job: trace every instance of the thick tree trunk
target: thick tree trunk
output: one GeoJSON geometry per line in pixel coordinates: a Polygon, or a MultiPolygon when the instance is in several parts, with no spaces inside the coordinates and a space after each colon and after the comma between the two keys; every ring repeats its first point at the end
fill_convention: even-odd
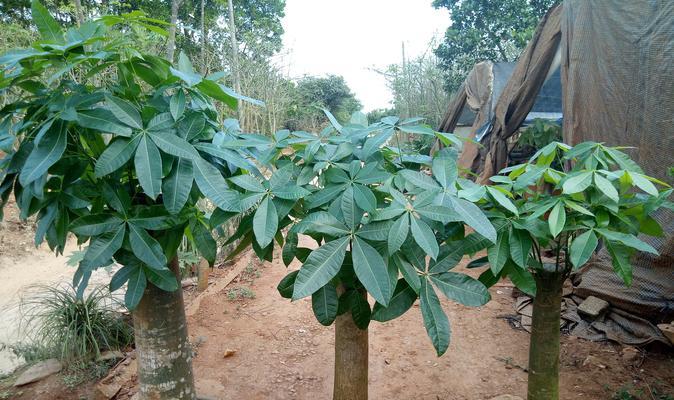
{"type": "Polygon", "coordinates": [[[171,0],[171,12],[168,41],[167,44],[167,59],[171,62],[175,61],[174,60],[175,45],[176,39],[176,34],[178,14],[179,8],[182,0],[171,0]]]}
{"type": "MultiPolygon", "coordinates": [[[[188,399],[192,400],[196,399],[191,359],[192,351],[187,336],[187,330],[182,291],[179,287],[175,292],[164,291],[148,282],[144,295],[133,314],[138,367],[139,389],[140,400],[188,399]]],[[[178,258],[174,258],[169,265],[175,275],[179,276],[178,258]]]]}
{"type": "Polygon", "coordinates": [[[334,375],[333,400],[368,400],[368,330],[362,330],[355,325],[350,311],[337,317],[335,321],[335,356],[334,375]]]}
{"type": "Polygon", "coordinates": [[[561,272],[556,272],[553,265],[545,265],[545,271],[537,271],[535,275],[537,286],[536,296],[533,304],[532,327],[530,339],[528,382],[528,400],[559,400],[560,332],[560,323],[562,288],[566,275],[561,272]]]}

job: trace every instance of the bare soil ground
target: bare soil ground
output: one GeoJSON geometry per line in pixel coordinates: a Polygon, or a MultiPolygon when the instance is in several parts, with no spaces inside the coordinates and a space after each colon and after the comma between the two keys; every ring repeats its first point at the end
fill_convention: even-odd
{"type": "MultiPolygon", "coordinates": [[[[191,340],[195,347],[194,367],[199,395],[211,399],[294,399],[299,400],[330,399],[332,390],[333,328],[321,326],[312,315],[310,299],[291,302],[278,296],[276,285],[288,271],[280,261],[262,264],[245,255],[234,264],[213,270],[211,287],[222,288],[202,295],[188,320],[191,340]],[[244,271],[226,287],[219,284],[235,269],[244,271]]],[[[452,327],[452,343],[444,357],[437,358],[424,329],[418,305],[397,320],[382,324],[374,322],[370,325],[370,399],[425,400],[481,400],[504,394],[526,397],[526,368],[529,333],[511,328],[507,317],[514,314],[512,288],[504,284],[491,289],[493,300],[482,308],[469,308],[447,301],[443,303],[452,327]]],[[[643,352],[641,361],[635,366],[621,357],[621,346],[609,343],[594,343],[568,336],[562,336],[561,399],[629,399],[662,400],[674,395],[674,356],[670,353],[643,352]],[[613,397],[623,388],[636,397],[613,397]]],[[[0,381],[0,399],[9,398],[38,400],[57,399],[96,399],[93,381],[71,389],[65,386],[64,375],[56,375],[14,391],[0,381]]],[[[5,244],[14,242],[5,229],[1,231],[3,247],[0,257],[11,257],[14,265],[20,265],[21,257],[32,257],[31,250],[15,257],[12,252],[21,252],[22,243],[14,250],[5,251],[5,244]]],[[[193,287],[185,292],[188,311],[198,295],[193,287]]],[[[134,391],[133,383],[121,390],[118,399],[128,399],[134,391]]],[[[12,272],[2,266],[3,279],[12,277],[12,272]]]]}

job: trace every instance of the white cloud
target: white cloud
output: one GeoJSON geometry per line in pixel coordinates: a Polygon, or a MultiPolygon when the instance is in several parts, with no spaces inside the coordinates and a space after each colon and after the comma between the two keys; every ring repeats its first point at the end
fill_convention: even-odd
{"type": "Polygon", "coordinates": [[[288,72],[291,77],[299,77],[305,74],[317,75],[334,74],[343,76],[364,106],[365,111],[389,106],[391,96],[382,77],[368,68],[375,67],[380,69],[390,64],[402,62],[401,45],[404,40],[407,59],[429,51],[429,44],[433,37],[441,37],[449,24],[449,17],[446,10],[436,10],[431,5],[431,0],[286,0],[286,16],[283,21],[284,30],[284,47],[289,54],[288,72]]]}

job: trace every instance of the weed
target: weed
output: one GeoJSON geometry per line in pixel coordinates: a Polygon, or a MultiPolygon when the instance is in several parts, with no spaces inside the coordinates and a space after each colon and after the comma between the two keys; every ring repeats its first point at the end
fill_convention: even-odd
{"type": "Polygon", "coordinates": [[[132,328],[114,310],[120,306],[104,286],[96,288],[80,300],[72,286],[61,285],[55,286],[38,285],[31,288],[21,301],[22,324],[23,330],[30,341],[22,346],[16,346],[19,355],[33,359],[43,358],[48,353],[66,362],[93,358],[105,350],[116,350],[127,346],[133,342],[132,328]]]}
{"type": "Polygon", "coordinates": [[[616,392],[615,392],[611,398],[611,400],[639,400],[643,399],[654,400],[674,400],[674,397],[670,394],[660,393],[659,389],[654,386],[652,387],[647,385],[649,389],[646,391],[642,388],[635,388],[631,385],[627,385],[622,387],[616,392]]]}
{"type": "Polygon", "coordinates": [[[245,299],[255,299],[255,294],[250,288],[243,286],[239,286],[229,289],[227,292],[227,296],[230,301],[233,301],[245,299]]]}
{"type": "Polygon", "coordinates": [[[69,365],[67,369],[62,374],[61,378],[64,385],[71,390],[86,382],[95,381],[99,380],[107,374],[114,362],[114,360],[109,361],[95,362],[92,361],[84,362],[77,362],[69,365]]]}

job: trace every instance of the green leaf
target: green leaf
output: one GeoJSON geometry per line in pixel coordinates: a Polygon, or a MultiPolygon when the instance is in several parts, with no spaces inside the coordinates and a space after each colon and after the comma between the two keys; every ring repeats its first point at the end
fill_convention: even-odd
{"type": "Polygon", "coordinates": [[[277,197],[282,199],[293,200],[298,200],[305,197],[311,193],[307,190],[299,186],[293,184],[289,184],[291,185],[286,185],[282,187],[272,190],[272,193],[277,197]]]}
{"type": "Polygon", "coordinates": [[[412,307],[418,296],[414,289],[407,283],[405,279],[399,279],[396,285],[395,289],[388,306],[384,306],[380,303],[376,303],[372,312],[371,319],[381,322],[389,321],[399,317],[412,307]]]}
{"type": "Polygon", "coordinates": [[[432,165],[432,170],[433,174],[442,187],[446,189],[453,188],[456,181],[458,177],[458,169],[455,160],[451,158],[445,157],[434,157],[432,165]]]}
{"type": "Polygon", "coordinates": [[[106,96],[106,106],[108,110],[112,112],[112,113],[118,121],[132,128],[138,129],[142,129],[142,120],[139,112],[132,104],[127,101],[117,97],[111,96],[106,96]]]}
{"type": "Polygon", "coordinates": [[[63,32],[62,32],[58,23],[51,15],[47,9],[37,0],[31,0],[31,13],[33,21],[36,25],[43,40],[56,43],[64,43],[63,32]]]}
{"type": "Polygon", "coordinates": [[[614,202],[617,203],[619,202],[619,195],[617,191],[613,185],[610,181],[599,174],[594,172],[594,180],[596,185],[598,189],[614,202]]]}
{"type": "Polygon", "coordinates": [[[22,168],[19,178],[21,185],[25,187],[29,184],[40,178],[47,172],[50,167],[60,160],[66,148],[67,142],[67,130],[64,125],[56,133],[52,130],[43,138],[38,145],[34,147],[22,168]]]}
{"type": "Polygon", "coordinates": [[[522,268],[526,268],[528,264],[529,253],[532,247],[532,241],[528,232],[516,229],[512,229],[512,233],[509,238],[510,254],[513,261],[522,268]]]}
{"type": "Polygon", "coordinates": [[[436,259],[439,251],[437,240],[433,232],[428,225],[424,222],[415,218],[411,217],[411,232],[413,237],[416,242],[431,258],[436,259]]]}
{"type": "Polygon", "coordinates": [[[351,228],[356,228],[360,222],[362,218],[363,213],[356,203],[354,199],[353,187],[348,187],[342,195],[341,200],[341,210],[343,214],[346,225],[351,228]]]}
{"type": "Polygon", "coordinates": [[[140,134],[131,139],[123,138],[119,138],[113,141],[104,151],[96,162],[95,169],[95,176],[99,178],[109,174],[117,170],[129,161],[136,150],[140,142],[142,137],[140,134]]]}
{"type": "Polygon", "coordinates": [[[276,234],[278,227],[278,216],[274,204],[269,196],[266,196],[256,211],[253,220],[253,229],[258,244],[263,248],[270,244],[276,234]]]}
{"type": "Polygon", "coordinates": [[[319,322],[320,323],[325,326],[330,326],[334,321],[337,315],[338,303],[338,298],[335,285],[330,282],[325,285],[312,294],[312,307],[314,314],[319,322]]]}
{"type": "Polygon", "coordinates": [[[162,159],[159,151],[153,142],[148,139],[147,135],[143,135],[138,144],[134,159],[134,164],[138,180],[145,193],[152,199],[156,199],[161,192],[162,170],[162,159]]]}
{"type": "Polygon", "coordinates": [[[388,250],[389,254],[392,254],[399,250],[402,245],[405,241],[408,235],[409,229],[409,222],[410,218],[409,213],[405,213],[399,218],[395,221],[393,225],[388,232],[388,250]]]}
{"type": "Polygon", "coordinates": [[[578,268],[584,265],[590,258],[594,252],[598,244],[598,239],[593,230],[588,230],[588,231],[574,238],[570,247],[570,261],[575,268],[578,268]]]}
{"type": "Polygon", "coordinates": [[[132,223],[129,223],[129,243],[130,241],[132,251],[137,258],[150,267],[156,269],[165,269],[167,264],[167,260],[159,243],[146,232],[145,229],[139,227],[132,223]]]}
{"type": "Polygon", "coordinates": [[[176,122],[183,114],[185,109],[185,105],[186,101],[184,92],[183,92],[182,88],[178,88],[175,94],[171,98],[169,106],[171,115],[176,122]]]}
{"type": "Polygon", "coordinates": [[[138,266],[126,265],[119,269],[112,277],[109,284],[109,291],[112,293],[120,288],[128,281],[130,277],[137,267],[138,266]]]}
{"type": "Polygon", "coordinates": [[[291,232],[298,233],[321,233],[332,236],[343,236],[349,233],[349,229],[344,224],[331,214],[327,212],[321,211],[319,212],[311,213],[305,217],[299,222],[292,227],[291,232]]]}
{"type": "Polygon", "coordinates": [[[125,294],[125,303],[126,307],[130,310],[134,310],[142,298],[147,284],[146,277],[143,269],[139,267],[135,267],[133,271],[129,276],[127,290],[125,294]]]}
{"type": "Polygon", "coordinates": [[[239,198],[237,192],[229,189],[225,180],[218,169],[203,159],[200,158],[193,161],[195,182],[204,195],[210,199],[216,206],[226,211],[239,212],[241,207],[239,198]]]}
{"type": "Polygon", "coordinates": [[[609,241],[613,241],[618,242],[626,246],[642,251],[651,253],[655,255],[659,254],[655,248],[637,238],[636,236],[619,232],[611,231],[607,229],[600,228],[596,228],[595,231],[609,241]]]}
{"type": "Polygon", "coordinates": [[[631,286],[633,278],[633,272],[630,260],[630,253],[627,249],[608,242],[607,241],[606,247],[612,259],[612,263],[614,270],[623,280],[627,286],[631,286]]]}
{"type": "Polygon", "coordinates": [[[441,189],[434,179],[427,175],[421,172],[409,170],[403,170],[399,172],[407,181],[411,183],[415,186],[421,189],[433,191],[438,191],[441,189]]]}
{"type": "Polygon", "coordinates": [[[420,294],[420,307],[425,327],[430,338],[436,350],[437,355],[440,356],[445,353],[449,345],[451,332],[448,318],[442,309],[440,302],[435,292],[427,279],[422,279],[420,294]]]}
{"type": "Polygon", "coordinates": [[[492,271],[495,276],[498,276],[509,257],[510,249],[507,232],[503,231],[498,237],[495,244],[487,249],[487,253],[491,271],[492,271]]]}
{"type": "Polygon", "coordinates": [[[349,242],[349,237],[343,237],[324,244],[316,250],[312,251],[304,264],[301,268],[294,285],[293,296],[293,301],[310,295],[323,286],[337,275],[342,265],[349,242]]]}
{"type": "Polygon", "coordinates": [[[205,125],[205,121],[204,116],[200,113],[193,113],[189,114],[178,123],[178,132],[180,137],[189,141],[193,138],[197,137],[204,129],[205,125]]]}
{"type": "Polygon", "coordinates": [[[292,232],[288,232],[282,251],[282,259],[285,265],[288,266],[292,263],[297,253],[298,241],[298,237],[297,233],[292,232]]]}
{"type": "Polygon", "coordinates": [[[113,121],[114,115],[109,110],[101,108],[96,109],[77,111],[77,121],[79,125],[86,128],[93,129],[120,136],[130,137],[132,133],[132,129],[124,125],[118,124],[113,121]]]}
{"type": "Polygon", "coordinates": [[[178,214],[182,209],[188,200],[194,178],[193,173],[192,161],[182,158],[178,158],[173,161],[173,166],[170,173],[162,183],[163,202],[167,211],[172,214],[178,214]]]}
{"type": "Polygon", "coordinates": [[[387,267],[383,258],[375,249],[362,239],[355,237],[352,243],[352,255],[354,271],[359,280],[376,301],[385,306],[388,304],[393,290],[390,285],[387,267]]]}
{"type": "Polygon", "coordinates": [[[165,291],[172,292],[178,289],[179,285],[175,274],[171,270],[167,269],[158,270],[149,268],[145,268],[144,272],[148,281],[152,283],[155,286],[165,291]]]}
{"type": "Polygon", "coordinates": [[[393,221],[375,221],[362,225],[359,230],[354,233],[358,236],[371,241],[386,241],[389,233],[393,225],[393,221]]]}
{"type": "Polygon", "coordinates": [[[593,171],[586,171],[573,175],[566,179],[563,185],[563,193],[568,194],[580,193],[584,191],[591,185],[592,181],[593,171]]]}
{"type": "Polygon", "coordinates": [[[115,215],[107,214],[91,214],[79,218],[73,221],[70,225],[69,230],[77,235],[90,236],[97,236],[106,232],[116,230],[123,221],[115,215]]]}
{"type": "Polygon", "coordinates": [[[501,191],[488,185],[486,189],[493,199],[499,204],[518,217],[519,214],[516,206],[512,202],[512,201],[505,196],[501,191]]]}
{"type": "Polygon", "coordinates": [[[548,218],[548,222],[549,228],[553,238],[556,238],[563,229],[566,223],[566,212],[564,206],[562,202],[558,202],[552,209],[548,218]]]}
{"type": "Polygon", "coordinates": [[[656,187],[643,175],[636,172],[627,172],[629,175],[633,183],[642,190],[647,193],[653,196],[658,196],[659,193],[656,187]]]}
{"type": "Polygon", "coordinates": [[[461,218],[461,220],[471,227],[478,233],[493,243],[496,242],[496,231],[479,207],[469,201],[451,196],[450,198],[454,210],[458,213],[461,218]]]}
{"type": "Polygon", "coordinates": [[[419,292],[421,287],[421,283],[419,275],[417,271],[413,265],[405,260],[401,257],[395,257],[394,255],[393,259],[405,281],[413,288],[415,292],[419,292]]]}
{"type": "Polygon", "coordinates": [[[371,309],[366,297],[362,295],[358,291],[353,290],[346,293],[351,293],[350,300],[351,315],[353,320],[357,327],[364,331],[368,326],[371,319],[371,309]]]}
{"type": "Polygon", "coordinates": [[[82,264],[86,266],[87,269],[94,269],[108,264],[113,255],[121,248],[126,233],[125,225],[120,225],[116,231],[108,232],[94,238],[93,239],[87,249],[82,264]]]}
{"type": "Polygon", "coordinates": [[[504,271],[513,284],[520,290],[526,294],[530,296],[535,297],[536,293],[536,283],[534,278],[532,274],[525,268],[519,267],[513,263],[509,263],[505,266],[504,271]]]}
{"type": "Polygon", "coordinates": [[[359,207],[368,212],[374,211],[376,207],[376,198],[373,192],[366,186],[359,184],[353,184],[353,192],[356,203],[359,207]]]}
{"type": "Polygon", "coordinates": [[[191,228],[193,238],[197,249],[204,259],[208,262],[210,267],[213,266],[216,258],[217,250],[217,244],[213,236],[211,229],[203,224],[201,221],[196,221],[191,228]]]}
{"type": "Polygon", "coordinates": [[[460,262],[464,255],[464,248],[461,242],[453,241],[449,245],[443,244],[440,248],[438,259],[429,261],[428,269],[430,273],[446,272],[453,268],[460,262]]]}
{"type": "Polygon", "coordinates": [[[277,289],[280,295],[284,298],[291,299],[293,296],[293,290],[294,286],[299,270],[291,272],[284,277],[277,286],[277,289]]]}
{"type": "Polygon", "coordinates": [[[153,131],[149,131],[148,134],[159,149],[166,153],[180,158],[193,159],[200,158],[199,154],[193,146],[185,140],[174,134],[170,131],[165,131],[159,132],[153,131]]]}
{"type": "Polygon", "coordinates": [[[467,275],[453,272],[444,272],[439,274],[430,275],[430,279],[435,285],[448,299],[453,300],[461,304],[468,306],[480,306],[486,304],[491,298],[488,290],[482,283],[467,275]]]}

